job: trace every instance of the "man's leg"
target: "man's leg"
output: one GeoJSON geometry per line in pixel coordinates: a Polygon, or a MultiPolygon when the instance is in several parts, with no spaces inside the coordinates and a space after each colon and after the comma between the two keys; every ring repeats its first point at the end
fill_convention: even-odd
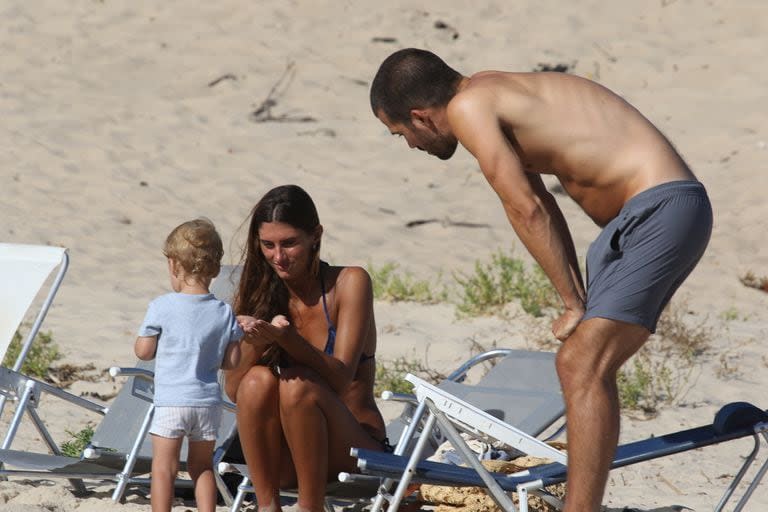
{"type": "Polygon", "coordinates": [[[575,331],[563,344],[558,353],[556,362],[566,404],[568,455],[568,474],[565,512],[599,512],[610,466],[618,442],[619,432],[619,407],[617,383],[617,373],[622,364],[642,346],[651,333],[642,326],[601,318],[592,318],[582,322],[575,331]]]}

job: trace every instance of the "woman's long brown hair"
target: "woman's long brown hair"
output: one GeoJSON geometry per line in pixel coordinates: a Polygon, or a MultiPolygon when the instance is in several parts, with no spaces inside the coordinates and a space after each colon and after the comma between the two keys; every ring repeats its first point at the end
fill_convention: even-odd
{"type": "MultiPolygon", "coordinates": [[[[272,189],[264,195],[252,210],[246,246],[243,255],[243,268],[237,293],[234,299],[234,309],[237,314],[250,315],[270,322],[275,315],[284,315],[291,320],[288,308],[288,291],[285,285],[265,259],[261,251],[259,236],[259,229],[264,222],[281,222],[311,234],[320,223],[315,205],[308,193],[296,185],[283,185],[272,189]]],[[[319,242],[313,249],[319,253],[319,242]]],[[[317,258],[317,252],[312,259],[317,258]]]]}

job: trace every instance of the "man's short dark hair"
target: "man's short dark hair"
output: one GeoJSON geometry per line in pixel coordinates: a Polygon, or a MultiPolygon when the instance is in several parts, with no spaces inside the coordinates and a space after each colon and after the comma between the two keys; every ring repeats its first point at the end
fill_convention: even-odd
{"type": "Polygon", "coordinates": [[[375,115],[382,111],[391,122],[408,123],[410,119],[410,111],[414,108],[425,108],[437,106],[445,106],[455,94],[457,86],[463,76],[447,65],[440,57],[429,51],[412,48],[407,48],[394,53],[384,60],[374,78],[370,93],[371,106],[375,115]]]}

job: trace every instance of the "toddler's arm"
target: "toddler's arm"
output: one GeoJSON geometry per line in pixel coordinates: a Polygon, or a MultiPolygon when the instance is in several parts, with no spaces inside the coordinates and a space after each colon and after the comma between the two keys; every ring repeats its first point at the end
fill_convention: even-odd
{"type": "Polygon", "coordinates": [[[230,343],[227,347],[222,363],[221,368],[225,370],[230,370],[235,368],[239,365],[241,354],[240,345],[241,341],[239,340],[230,343]]]}
{"type": "Polygon", "coordinates": [[[137,357],[142,360],[151,360],[155,357],[157,346],[157,336],[139,336],[136,340],[134,350],[137,357]]]}

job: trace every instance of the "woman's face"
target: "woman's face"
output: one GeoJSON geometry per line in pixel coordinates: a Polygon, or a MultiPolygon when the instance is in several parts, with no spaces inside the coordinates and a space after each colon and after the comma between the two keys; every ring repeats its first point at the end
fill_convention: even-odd
{"type": "Polygon", "coordinates": [[[305,278],[309,271],[310,261],[313,254],[312,247],[319,242],[319,236],[309,233],[285,223],[277,222],[266,222],[259,225],[259,239],[260,249],[265,259],[281,279],[290,281],[305,278]]]}

